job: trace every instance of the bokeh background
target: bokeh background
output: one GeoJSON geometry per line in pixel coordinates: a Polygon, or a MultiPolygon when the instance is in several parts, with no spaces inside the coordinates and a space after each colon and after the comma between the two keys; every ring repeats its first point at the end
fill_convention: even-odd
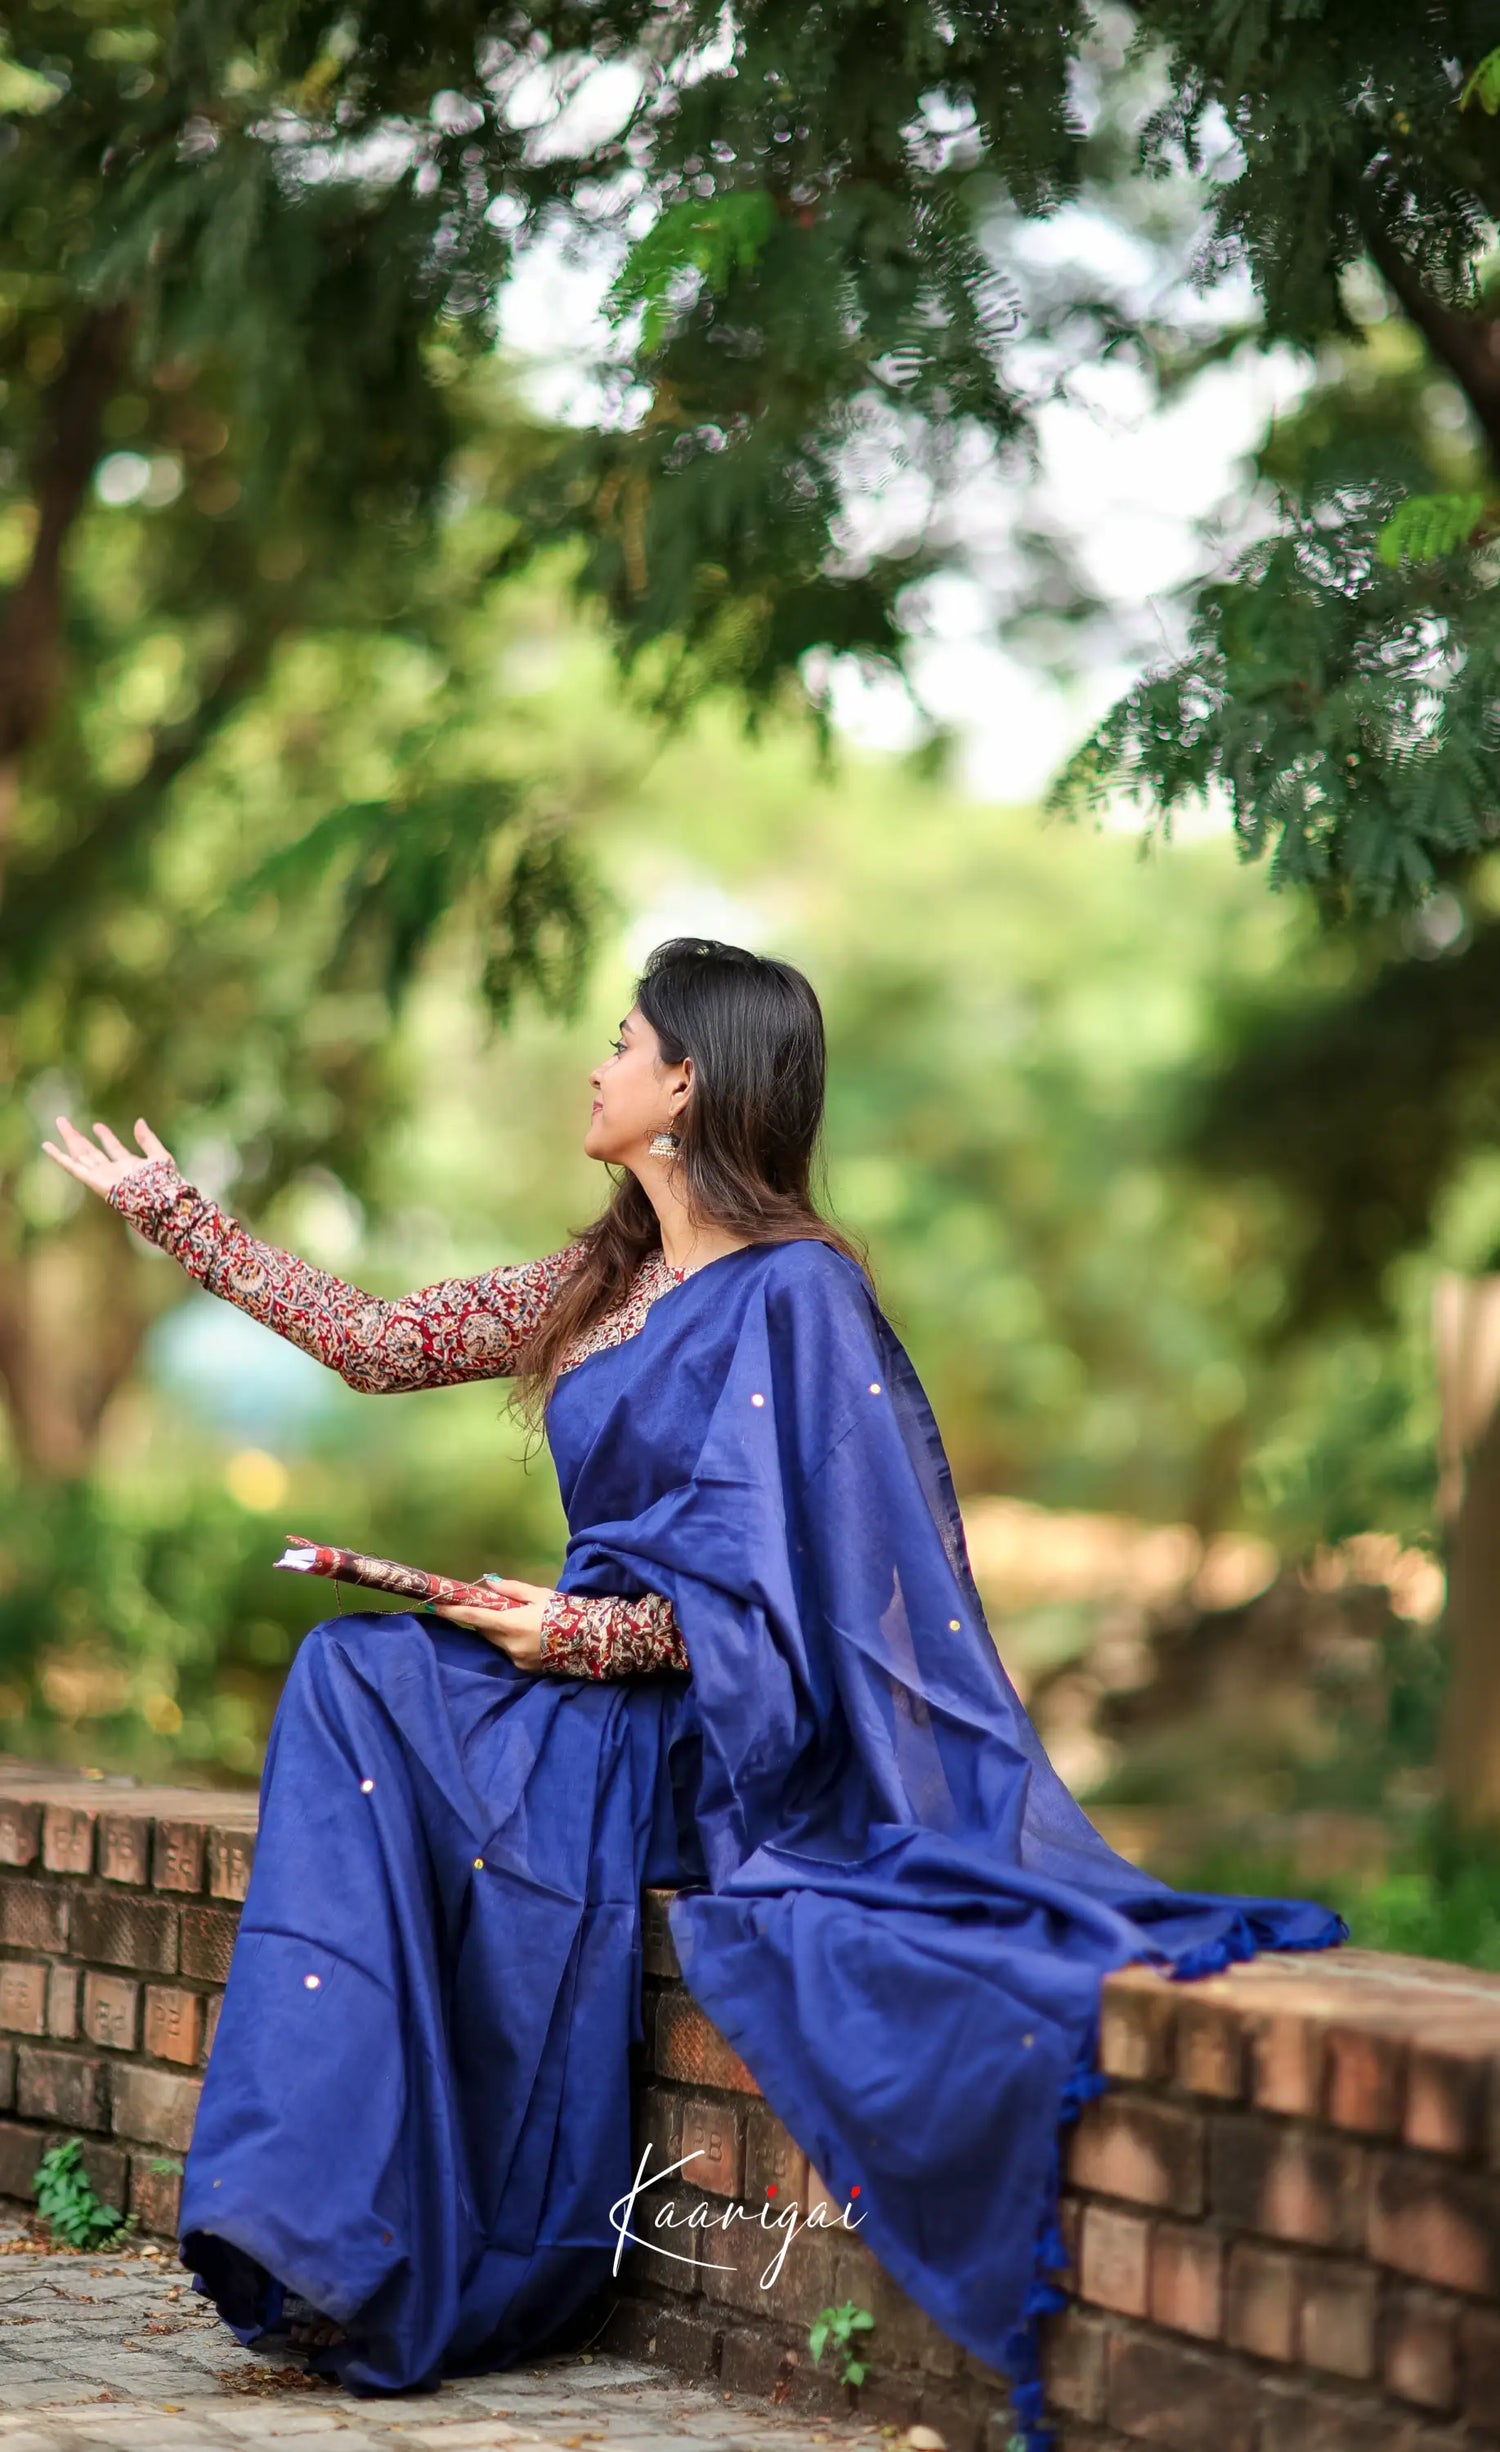
{"type": "MultiPolygon", "coordinates": [[[[752,213],[723,250],[641,258],[679,206],[656,156],[619,138],[644,89],[631,11],[600,12],[595,56],[543,25],[513,57],[477,17],[420,60],[283,15],[174,46],[166,13],[21,9],[0,63],[0,181],[15,208],[0,269],[3,897],[0,901],[0,1747],[105,1774],[253,1784],[285,1667],[319,1603],[271,1564],[288,1529],[464,1572],[552,1580],[565,1534],[546,1452],[528,1451],[498,1384],[372,1399],[196,1288],[40,1152],[56,1118],[152,1123],[188,1176],[260,1233],[380,1295],[553,1250],[598,1211],[607,1185],[581,1151],[588,1086],[651,945],[690,930],[780,953],[811,974],[829,1026],[828,1202],[859,1235],[943,1426],[994,1636],[1065,1776],[1115,1842],[1174,1879],[1326,1896],[1367,1940],[1500,1965],[1500,1858],[1482,1787],[1444,1736],[1456,1651],[1491,1657],[1482,1474],[1500,1208],[1499,856],[1482,829],[1408,819],[1383,768],[1362,806],[1397,811],[1411,866],[1279,851],[1244,742],[1148,795],[1042,810],[1049,779],[1114,702],[1232,611],[1284,603],[1265,550],[1342,503],[1368,540],[1418,485],[1483,504],[1488,446],[1474,399],[1355,244],[1322,321],[1283,330],[1252,262],[1191,279],[1215,198],[1244,168],[1222,95],[1216,156],[1145,182],[1131,151],[1174,86],[1152,11],[1094,10],[1064,64],[1082,167],[1043,193],[996,150],[965,211],[1011,286],[1009,387],[1031,387],[1020,455],[983,422],[844,431],[830,530],[761,561],[728,514],[707,598],[700,528],[714,528],[670,403],[770,245],[752,213]],[[440,231],[472,292],[438,298],[408,271],[440,231]],[[1467,1521],[1464,1625],[1446,1572],[1467,1521]],[[667,426],[649,485],[629,456],[667,426]],[[445,182],[482,190],[467,227],[445,182]]],[[[1482,533],[1447,602],[1371,613],[1428,639],[1432,706],[1448,672],[1435,624],[1488,616],[1482,533]]],[[[1262,705],[1296,709],[1321,598],[1252,644],[1262,705]]],[[[1400,759],[1345,675],[1336,764],[1400,759]]],[[[1421,582],[1370,553],[1327,601],[1421,582]]],[[[1480,726],[1469,789],[1487,806],[1495,742],[1480,726]]],[[[724,65],[699,27],[704,110],[724,65]]]]}

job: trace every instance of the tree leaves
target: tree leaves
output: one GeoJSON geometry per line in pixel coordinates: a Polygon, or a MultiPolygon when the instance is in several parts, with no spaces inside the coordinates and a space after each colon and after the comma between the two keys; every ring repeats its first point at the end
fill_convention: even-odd
{"type": "Polygon", "coordinates": [[[1405,559],[1417,564],[1432,561],[1468,542],[1486,504],[1483,492],[1473,491],[1464,493],[1415,495],[1407,498],[1377,531],[1376,548],[1380,559],[1388,568],[1397,569],[1405,559]]]}
{"type": "Polygon", "coordinates": [[[669,207],[631,249],[608,295],[607,310],[618,323],[642,307],[640,351],[648,359],[656,353],[671,323],[674,302],[681,293],[684,276],[696,274],[706,290],[715,297],[723,295],[733,271],[751,271],[776,221],[776,202],[767,189],[751,188],[726,192],[703,201],[683,200],[669,207]]]}

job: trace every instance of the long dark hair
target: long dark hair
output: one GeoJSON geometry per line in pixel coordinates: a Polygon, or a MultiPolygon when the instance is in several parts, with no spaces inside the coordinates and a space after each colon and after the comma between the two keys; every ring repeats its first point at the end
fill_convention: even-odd
{"type": "MultiPolygon", "coordinates": [[[[676,1125],[681,1145],[674,1161],[693,1220],[726,1228],[749,1244],[818,1239],[851,1259],[869,1276],[867,1253],[822,1214],[813,1191],[814,1174],[822,1177],[826,1047],[821,1010],[809,980],[791,964],[715,940],[678,936],[654,948],[636,985],[635,1002],[656,1035],[664,1064],[693,1060],[693,1089],[676,1125]]],[[[605,1213],[578,1236],[585,1247],[522,1356],[512,1400],[524,1419],[539,1428],[566,1350],[593,1321],[623,1300],[642,1261],[661,1244],[657,1214],[634,1174],[623,1168],[605,1213]]]]}

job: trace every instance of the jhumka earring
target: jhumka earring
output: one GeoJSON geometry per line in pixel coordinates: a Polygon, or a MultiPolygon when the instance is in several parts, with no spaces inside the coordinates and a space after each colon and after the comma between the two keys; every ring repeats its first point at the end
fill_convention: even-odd
{"type": "Polygon", "coordinates": [[[680,1139],[678,1135],[667,1128],[654,1134],[648,1144],[648,1153],[662,1157],[676,1157],[680,1148],[680,1139]]]}

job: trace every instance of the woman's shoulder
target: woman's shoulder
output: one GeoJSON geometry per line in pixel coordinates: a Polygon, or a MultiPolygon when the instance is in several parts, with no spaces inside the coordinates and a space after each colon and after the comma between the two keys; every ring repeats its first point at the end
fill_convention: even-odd
{"type": "Polygon", "coordinates": [[[786,1239],[763,1247],[763,1281],[769,1288],[784,1289],[796,1299],[819,1305],[847,1306],[851,1301],[868,1305],[875,1301],[869,1277],[855,1259],[817,1237],[786,1239]]]}

